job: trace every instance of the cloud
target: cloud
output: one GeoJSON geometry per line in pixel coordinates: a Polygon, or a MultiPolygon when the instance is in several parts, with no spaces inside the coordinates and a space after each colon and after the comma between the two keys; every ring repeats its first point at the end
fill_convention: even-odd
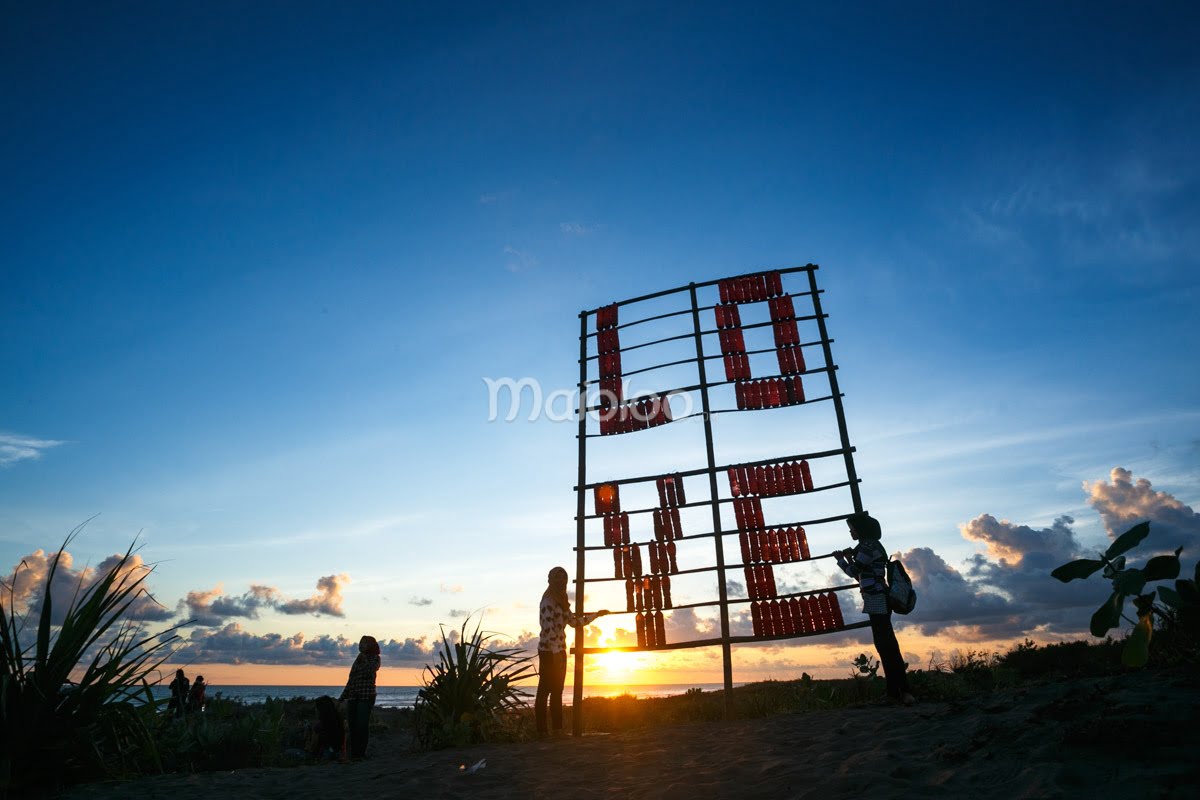
{"type": "Polygon", "coordinates": [[[407,601],[411,605],[421,607],[433,605],[432,599],[428,598],[413,596],[407,601]]]}
{"type": "Polygon", "coordinates": [[[1033,552],[1049,554],[1064,560],[1072,559],[1079,551],[1079,546],[1070,527],[1075,521],[1069,516],[1059,517],[1051,528],[1038,530],[1022,525],[1014,525],[1008,521],[998,521],[990,514],[983,514],[959,527],[964,539],[986,543],[989,556],[1016,564],[1020,563],[1026,553],[1033,552]]]}
{"type": "Polygon", "coordinates": [[[279,592],[273,587],[254,585],[240,597],[230,597],[222,595],[222,589],[220,585],[207,591],[190,591],[179,605],[182,615],[194,624],[209,627],[219,627],[232,617],[257,619],[261,608],[273,608],[279,601],[279,592]]]}
{"type": "Polygon", "coordinates": [[[341,592],[342,586],[350,581],[349,576],[345,574],[322,576],[317,583],[317,593],[305,600],[291,600],[280,603],[275,607],[282,613],[291,615],[302,614],[324,615],[340,617],[345,616],[341,606],[343,600],[341,592]]]}
{"type": "Polygon", "coordinates": [[[439,583],[439,591],[446,593],[461,593],[465,590],[463,586],[459,584],[454,584],[452,585],[444,583],[439,583]]]}
{"type": "Polygon", "coordinates": [[[518,192],[513,189],[496,192],[486,193],[479,195],[478,199],[478,203],[482,205],[492,205],[512,199],[518,192]]]}
{"type": "Polygon", "coordinates": [[[596,231],[596,226],[590,226],[577,221],[561,222],[559,226],[561,232],[566,235],[573,236],[586,236],[596,231]]]}
{"type": "Polygon", "coordinates": [[[65,441],[34,438],[17,434],[0,433],[0,467],[7,467],[24,460],[38,460],[46,450],[65,444],[65,441]]]}
{"type": "Polygon", "coordinates": [[[506,256],[506,261],[505,268],[509,271],[515,273],[522,272],[537,266],[539,262],[537,258],[527,251],[519,250],[510,245],[506,245],[503,251],[506,256]]]}
{"type": "Polygon", "coordinates": [[[178,605],[178,610],[187,623],[205,627],[220,627],[235,618],[258,619],[260,610],[271,609],[287,615],[310,614],[343,617],[341,587],[350,581],[349,576],[342,574],[321,577],[317,582],[317,592],[308,599],[285,599],[277,588],[263,585],[252,585],[246,592],[239,596],[224,595],[220,584],[209,590],[190,591],[178,605]]]}
{"type": "MultiPolygon", "coordinates": [[[[358,641],[339,636],[322,635],[309,639],[302,633],[285,636],[277,633],[255,634],[248,632],[237,623],[230,623],[217,630],[194,629],[172,656],[172,663],[211,664],[247,664],[349,666],[358,654],[358,641]]],[[[419,666],[428,663],[434,655],[426,637],[379,640],[384,666],[410,665],[419,666]]]]}
{"type": "Polygon", "coordinates": [[[1088,502],[1100,515],[1109,536],[1113,539],[1135,524],[1144,520],[1151,521],[1151,536],[1143,546],[1153,544],[1156,550],[1172,550],[1183,545],[1185,554],[1195,557],[1200,552],[1200,514],[1168,493],[1154,490],[1150,481],[1144,478],[1134,481],[1131,471],[1115,466],[1110,473],[1111,483],[1101,480],[1092,483],[1083,482],[1083,490],[1088,493],[1088,502]]]}
{"type": "MultiPolygon", "coordinates": [[[[52,624],[61,625],[71,605],[83,600],[86,596],[109,571],[117,567],[124,556],[116,554],[107,557],[94,567],[75,568],[74,559],[69,551],[62,551],[49,588],[49,598],[52,624]]],[[[47,580],[56,555],[39,549],[22,558],[9,573],[10,577],[0,583],[6,593],[11,590],[11,601],[15,609],[36,618],[41,612],[46,600],[47,580]]],[[[171,618],[175,613],[157,602],[144,585],[133,594],[124,616],[133,621],[163,621],[171,618]]],[[[115,575],[113,587],[120,588],[152,571],[139,554],[133,553],[115,575]]]]}

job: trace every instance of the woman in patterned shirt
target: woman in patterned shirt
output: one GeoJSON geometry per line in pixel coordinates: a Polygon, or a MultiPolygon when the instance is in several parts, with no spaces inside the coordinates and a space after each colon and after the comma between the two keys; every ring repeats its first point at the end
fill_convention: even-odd
{"type": "Polygon", "coordinates": [[[370,716],[376,697],[376,675],[381,665],[381,652],[377,640],[370,636],[363,636],[359,643],[359,653],[351,668],[347,683],[339,699],[347,702],[347,711],[349,734],[350,755],[353,760],[362,759],[365,755],[368,741],[370,716]]]}
{"type": "Polygon", "coordinates": [[[881,528],[878,521],[865,512],[851,514],[847,520],[850,536],[860,543],[853,548],[833,553],[839,566],[848,575],[859,580],[864,612],[869,616],[874,643],[885,673],[888,697],[893,701],[911,705],[916,701],[909,690],[906,675],[907,666],[901,654],[891,622],[891,611],[888,605],[886,577],[888,556],[881,543],[881,528]]]}
{"type": "Polygon", "coordinates": [[[535,719],[538,736],[547,735],[547,701],[554,732],[559,733],[562,728],[562,700],[566,671],[566,645],[565,626],[569,624],[576,627],[589,624],[598,617],[610,613],[606,610],[578,616],[571,612],[567,595],[568,574],[563,567],[555,567],[548,573],[548,586],[542,597],[540,605],[540,634],[538,647],[539,665],[539,677],[535,703],[535,719]]]}

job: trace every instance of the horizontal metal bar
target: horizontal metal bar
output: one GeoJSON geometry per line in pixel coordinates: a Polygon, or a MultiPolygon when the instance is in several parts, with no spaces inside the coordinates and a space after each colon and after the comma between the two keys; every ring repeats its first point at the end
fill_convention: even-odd
{"type": "MultiPolygon", "coordinates": [[[[841,448],[831,450],[802,454],[798,453],[773,457],[754,461],[731,463],[715,467],[713,471],[722,472],[734,467],[745,467],[766,465],[785,461],[808,460],[843,455],[847,452],[841,448]]],[[[620,479],[604,480],[586,484],[582,488],[586,490],[607,484],[620,485],[654,481],[660,478],[673,476],[682,477],[688,477],[708,474],[710,470],[706,467],[696,469],[663,473],[620,479]]],[[[850,447],[849,452],[856,452],[856,448],[850,447]]],[[[576,486],[572,489],[577,491],[582,487],[576,486]]]]}
{"type": "MultiPolygon", "coordinates": [[[[623,353],[655,345],[688,338],[694,338],[695,332],[672,336],[619,348],[616,352],[623,353]]],[[[700,331],[701,335],[715,335],[724,330],[748,330],[775,325],[776,320],[749,324],[730,329],[714,329],[700,331]]],[[[799,322],[819,319],[817,314],[798,317],[790,317],[780,321],[793,320],[799,322]]],[[[586,356],[586,361],[593,361],[600,358],[600,354],[586,356]]],[[[827,313],[821,317],[828,318],[827,313]]]]}
{"type": "MultiPolygon", "coordinates": [[[[723,281],[773,272],[777,272],[782,275],[800,272],[810,272],[820,268],[815,264],[808,264],[803,266],[771,269],[763,269],[741,274],[708,281],[695,283],[656,292],[607,304],[600,308],[612,305],[623,306],[658,298],[679,292],[688,291],[693,285],[697,288],[703,288],[716,285],[723,281]]],[[[579,316],[584,317],[592,315],[598,312],[599,308],[581,311],[579,316]]]]}
{"type": "MultiPolygon", "coordinates": [[[[683,310],[664,313],[619,324],[612,329],[618,330],[646,323],[691,313],[691,307],[683,310]]],[[[812,296],[811,290],[802,292],[786,293],[776,297],[797,297],[812,296]]],[[[715,309],[718,305],[698,306],[698,311],[705,311],[715,309]]],[[[586,334],[587,339],[598,336],[599,331],[593,331],[586,334]]],[[[595,314],[599,309],[580,313],[588,316],[595,314]]],[[[626,304],[640,301],[636,299],[629,301],[624,301],[620,304],[626,304]]],[[[673,291],[682,291],[688,287],[682,287],[673,291]]],[[[824,289],[818,291],[824,294],[824,289]]]]}
{"type": "MultiPolygon", "coordinates": [[[[823,485],[806,491],[772,495],[756,495],[760,499],[773,499],[783,497],[792,497],[815,494],[815,493],[849,486],[851,482],[849,480],[836,483],[823,485]]],[[[623,513],[631,515],[649,513],[660,509],[660,506],[646,508],[626,510],[613,513],[623,513]]],[[[709,499],[686,504],[678,507],[683,508],[710,506],[713,501],[709,499]]],[[[724,498],[719,497],[716,501],[718,505],[723,504],[730,504],[739,499],[734,497],[724,498]]],[[[605,514],[589,514],[584,516],[584,520],[600,519],[606,516],[605,514]]]]}
{"type": "MultiPolygon", "coordinates": [[[[703,640],[696,640],[687,642],[669,643],[652,647],[623,646],[607,647],[584,647],[581,652],[578,648],[571,648],[571,654],[601,654],[611,652],[639,652],[676,650],[720,645],[724,642],[721,638],[703,640]]],[[[867,628],[871,625],[869,621],[846,624],[835,630],[779,635],[781,636],[732,636],[727,640],[732,644],[767,642],[834,634],[844,631],[867,628]]]]}

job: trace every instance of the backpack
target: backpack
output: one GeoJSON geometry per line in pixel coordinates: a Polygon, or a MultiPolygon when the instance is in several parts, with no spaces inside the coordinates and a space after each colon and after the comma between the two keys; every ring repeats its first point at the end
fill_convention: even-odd
{"type": "Polygon", "coordinates": [[[910,578],[902,563],[897,559],[888,560],[887,569],[887,582],[888,586],[887,597],[889,609],[898,614],[904,615],[908,614],[915,608],[917,597],[910,578]]]}

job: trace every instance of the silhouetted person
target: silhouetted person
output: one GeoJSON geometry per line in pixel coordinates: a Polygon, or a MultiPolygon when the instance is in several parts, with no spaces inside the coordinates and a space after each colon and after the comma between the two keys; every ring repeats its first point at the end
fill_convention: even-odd
{"type": "Polygon", "coordinates": [[[168,707],[168,712],[173,712],[175,717],[181,717],[187,709],[190,682],[181,668],[176,670],[176,676],[169,686],[171,695],[168,707]]]}
{"type": "Polygon", "coordinates": [[[316,702],[317,720],[308,744],[308,751],[314,758],[339,760],[344,754],[345,740],[345,727],[335,702],[331,697],[324,695],[317,698],[316,702]]]}
{"type": "Polygon", "coordinates": [[[188,694],[187,711],[190,713],[196,713],[202,711],[205,703],[205,694],[207,686],[202,675],[198,675],[192,685],[188,694]]]}
{"type": "Polygon", "coordinates": [[[864,613],[868,614],[875,646],[885,673],[888,697],[893,701],[911,705],[915,700],[909,690],[906,674],[907,665],[903,659],[891,622],[891,611],[888,605],[886,580],[888,556],[881,543],[881,528],[878,521],[865,512],[852,514],[847,520],[851,537],[859,542],[855,547],[834,554],[840,568],[849,575],[859,581],[864,613]]]}
{"type": "Polygon", "coordinates": [[[381,665],[381,651],[376,639],[370,636],[363,636],[359,643],[359,653],[350,671],[347,683],[339,699],[347,702],[347,712],[349,732],[350,755],[352,759],[364,758],[367,747],[369,732],[369,719],[376,697],[376,675],[381,665]]]}
{"type": "Polygon", "coordinates": [[[562,730],[562,697],[565,680],[567,659],[565,625],[577,626],[590,624],[597,617],[610,613],[606,610],[578,616],[571,612],[567,595],[568,574],[563,567],[555,567],[548,573],[548,586],[543,595],[540,604],[540,634],[538,647],[539,667],[538,685],[535,701],[535,719],[538,736],[547,735],[547,702],[553,729],[556,733],[562,730]]]}

